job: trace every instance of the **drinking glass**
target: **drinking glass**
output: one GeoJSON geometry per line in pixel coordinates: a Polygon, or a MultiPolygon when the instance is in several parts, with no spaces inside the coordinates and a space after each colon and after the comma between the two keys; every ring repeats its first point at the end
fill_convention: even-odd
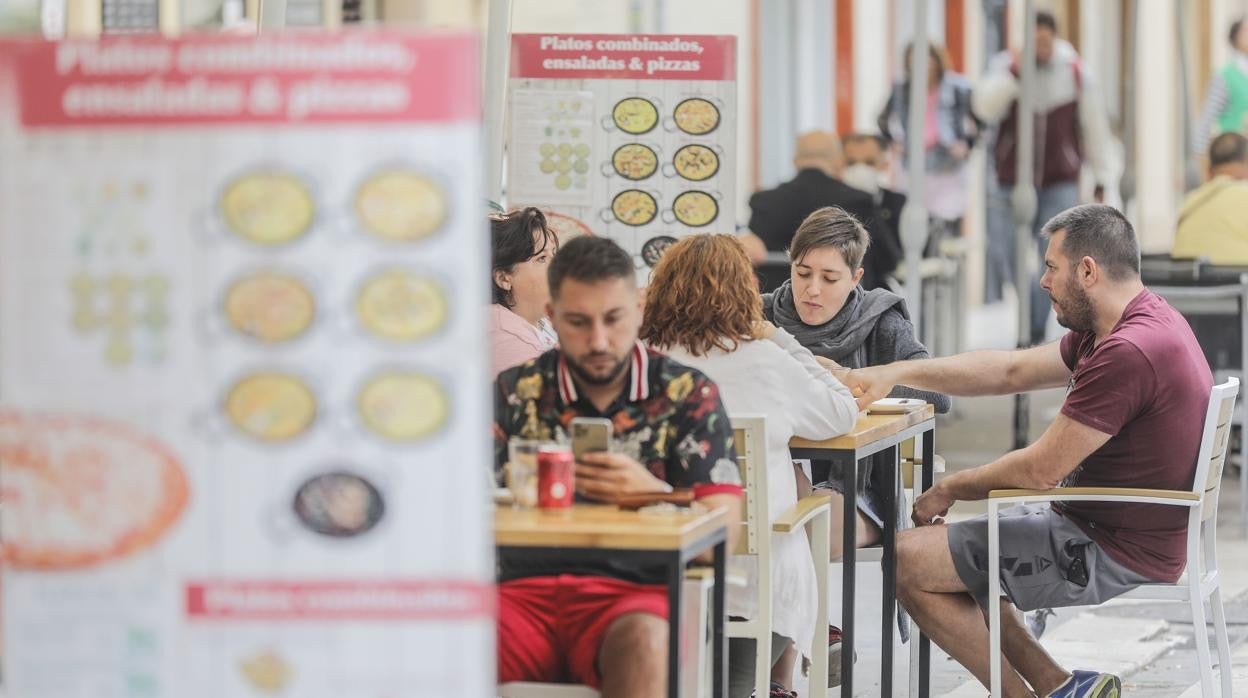
{"type": "Polygon", "coordinates": [[[513,438],[508,441],[508,460],[506,468],[506,481],[513,500],[513,508],[532,508],[537,505],[538,489],[537,454],[542,441],[530,439],[513,438]]]}

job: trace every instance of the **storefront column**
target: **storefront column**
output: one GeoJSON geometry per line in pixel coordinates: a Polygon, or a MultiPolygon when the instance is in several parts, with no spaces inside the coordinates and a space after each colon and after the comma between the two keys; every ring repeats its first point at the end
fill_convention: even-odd
{"type": "Polygon", "coordinates": [[[1135,146],[1136,193],[1134,211],[1127,211],[1134,221],[1143,252],[1164,252],[1171,249],[1181,187],[1182,167],[1178,157],[1177,82],[1178,59],[1173,7],[1171,3],[1139,2],[1138,38],[1134,56],[1137,80],[1134,109],[1138,135],[1135,146]]]}

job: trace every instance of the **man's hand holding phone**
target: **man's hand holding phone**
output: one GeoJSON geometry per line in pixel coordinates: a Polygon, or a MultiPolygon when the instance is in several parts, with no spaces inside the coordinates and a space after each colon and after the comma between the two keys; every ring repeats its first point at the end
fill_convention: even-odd
{"type": "Polygon", "coordinates": [[[671,487],[664,481],[651,474],[647,468],[627,455],[617,453],[593,452],[582,454],[576,465],[576,486],[579,493],[588,498],[609,502],[621,495],[661,492],[671,491],[671,487]]]}

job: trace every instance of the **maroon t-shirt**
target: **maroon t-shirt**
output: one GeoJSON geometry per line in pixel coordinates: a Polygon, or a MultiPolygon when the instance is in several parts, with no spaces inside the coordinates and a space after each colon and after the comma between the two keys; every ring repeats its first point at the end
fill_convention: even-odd
{"type": "MultiPolygon", "coordinates": [[[[1212,382],[1210,369],[1187,321],[1161,297],[1145,289],[1127,305],[1119,322],[1098,346],[1093,333],[1069,332],[1059,344],[1064,362],[1073,372],[1061,414],[1112,437],[1083,461],[1062,486],[1147,488],[1191,490],[1212,382]]],[[[1189,508],[1133,503],[1068,502],[1054,504],[1122,565],[1158,582],[1175,582],[1186,564],[1186,536],[1189,508]]]]}

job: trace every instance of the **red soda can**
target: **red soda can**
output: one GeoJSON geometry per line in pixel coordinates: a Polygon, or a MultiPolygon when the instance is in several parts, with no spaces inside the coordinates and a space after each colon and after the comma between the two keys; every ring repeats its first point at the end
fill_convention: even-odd
{"type": "Polygon", "coordinates": [[[572,506],[574,495],[574,460],[572,451],[566,447],[542,447],[538,449],[537,459],[538,481],[538,507],[542,509],[564,509],[572,506]]]}

